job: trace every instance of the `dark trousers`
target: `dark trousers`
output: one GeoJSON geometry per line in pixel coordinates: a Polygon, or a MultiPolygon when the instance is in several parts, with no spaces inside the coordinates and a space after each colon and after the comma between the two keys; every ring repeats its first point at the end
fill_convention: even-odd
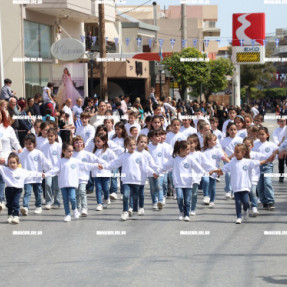
{"type": "Polygon", "coordinates": [[[19,204],[22,191],[22,189],[21,188],[7,187],[5,189],[5,194],[7,203],[6,206],[8,210],[8,215],[17,216],[19,216],[20,202],[19,204]]]}

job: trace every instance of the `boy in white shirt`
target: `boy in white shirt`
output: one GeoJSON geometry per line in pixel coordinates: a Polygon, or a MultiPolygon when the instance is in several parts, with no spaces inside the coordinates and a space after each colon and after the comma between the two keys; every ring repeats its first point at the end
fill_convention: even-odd
{"type": "Polygon", "coordinates": [[[82,126],[78,127],[75,134],[76,136],[80,136],[82,137],[84,141],[86,146],[92,141],[93,141],[95,134],[95,128],[91,125],[89,123],[90,115],[88,112],[85,112],[81,113],[80,117],[82,124],[82,126]]]}
{"type": "Polygon", "coordinates": [[[136,126],[138,129],[139,132],[141,130],[141,126],[137,123],[136,124],[137,114],[133,111],[132,110],[129,114],[128,119],[128,123],[125,124],[125,128],[128,134],[128,136],[131,136],[130,131],[131,126],[136,126]]]}

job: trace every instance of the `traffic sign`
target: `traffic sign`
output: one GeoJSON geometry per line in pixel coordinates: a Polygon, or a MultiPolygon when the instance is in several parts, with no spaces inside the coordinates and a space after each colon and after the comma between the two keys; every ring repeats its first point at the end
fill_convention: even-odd
{"type": "Polygon", "coordinates": [[[264,57],[265,59],[265,47],[263,46],[257,46],[251,47],[253,46],[248,46],[238,47],[238,46],[232,48],[232,62],[236,64],[264,64],[265,62],[264,57]]]}

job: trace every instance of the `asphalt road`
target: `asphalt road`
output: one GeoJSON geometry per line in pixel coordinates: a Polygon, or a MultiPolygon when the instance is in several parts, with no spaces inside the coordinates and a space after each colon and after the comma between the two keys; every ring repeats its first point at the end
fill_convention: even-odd
{"type": "MultiPolygon", "coordinates": [[[[286,183],[279,184],[277,179],[273,180],[276,199],[276,211],[266,211],[259,209],[261,215],[256,218],[251,218],[239,225],[235,225],[236,214],[233,200],[224,200],[223,179],[217,185],[216,207],[212,209],[201,205],[203,194],[199,194],[197,214],[190,222],[178,222],[178,210],[176,201],[168,198],[166,207],[161,211],[152,211],[149,189],[145,189],[145,215],[137,220],[119,221],[122,210],[122,200],[117,200],[112,202],[108,209],[97,213],[95,195],[88,195],[89,216],[69,223],[63,223],[64,209],[45,211],[40,215],[32,214],[34,201],[32,201],[29,216],[22,218],[19,225],[10,225],[6,223],[6,210],[0,214],[0,243],[1,249],[0,270],[1,286],[146,286],[266,286],[287,285],[287,236],[286,211],[287,194],[286,183]],[[121,232],[121,235],[108,235],[106,231],[121,232]],[[23,235],[23,232],[35,232],[40,235],[23,235]],[[280,231],[281,235],[274,235],[274,231],[280,231]],[[106,235],[100,235],[103,231],[106,235]]],[[[267,121],[266,125],[272,130],[276,125],[275,121],[267,121]]],[[[277,160],[275,164],[277,171],[277,160]]]]}

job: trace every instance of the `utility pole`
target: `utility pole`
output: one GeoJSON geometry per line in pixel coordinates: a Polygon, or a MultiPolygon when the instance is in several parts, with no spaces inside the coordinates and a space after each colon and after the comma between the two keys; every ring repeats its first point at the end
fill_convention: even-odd
{"type": "MultiPolygon", "coordinates": [[[[98,5],[99,15],[99,30],[100,50],[100,58],[106,58],[106,49],[105,28],[105,17],[104,4],[100,4],[98,5]]],[[[108,96],[107,83],[107,62],[100,62],[100,98],[101,100],[105,100],[108,96]]]]}
{"type": "MultiPolygon", "coordinates": [[[[187,29],[186,20],[186,4],[181,4],[181,40],[184,41],[182,40],[187,40],[187,31],[186,27],[187,29]]],[[[183,46],[181,42],[181,47],[183,46]]]]}
{"type": "MultiPolygon", "coordinates": [[[[151,3],[153,4],[153,25],[156,26],[157,26],[157,3],[155,2],[151,3]]],[[[158,35],[157,30],[155,33],[154,46],[157,46],[158,40],[158,35]]]]}

